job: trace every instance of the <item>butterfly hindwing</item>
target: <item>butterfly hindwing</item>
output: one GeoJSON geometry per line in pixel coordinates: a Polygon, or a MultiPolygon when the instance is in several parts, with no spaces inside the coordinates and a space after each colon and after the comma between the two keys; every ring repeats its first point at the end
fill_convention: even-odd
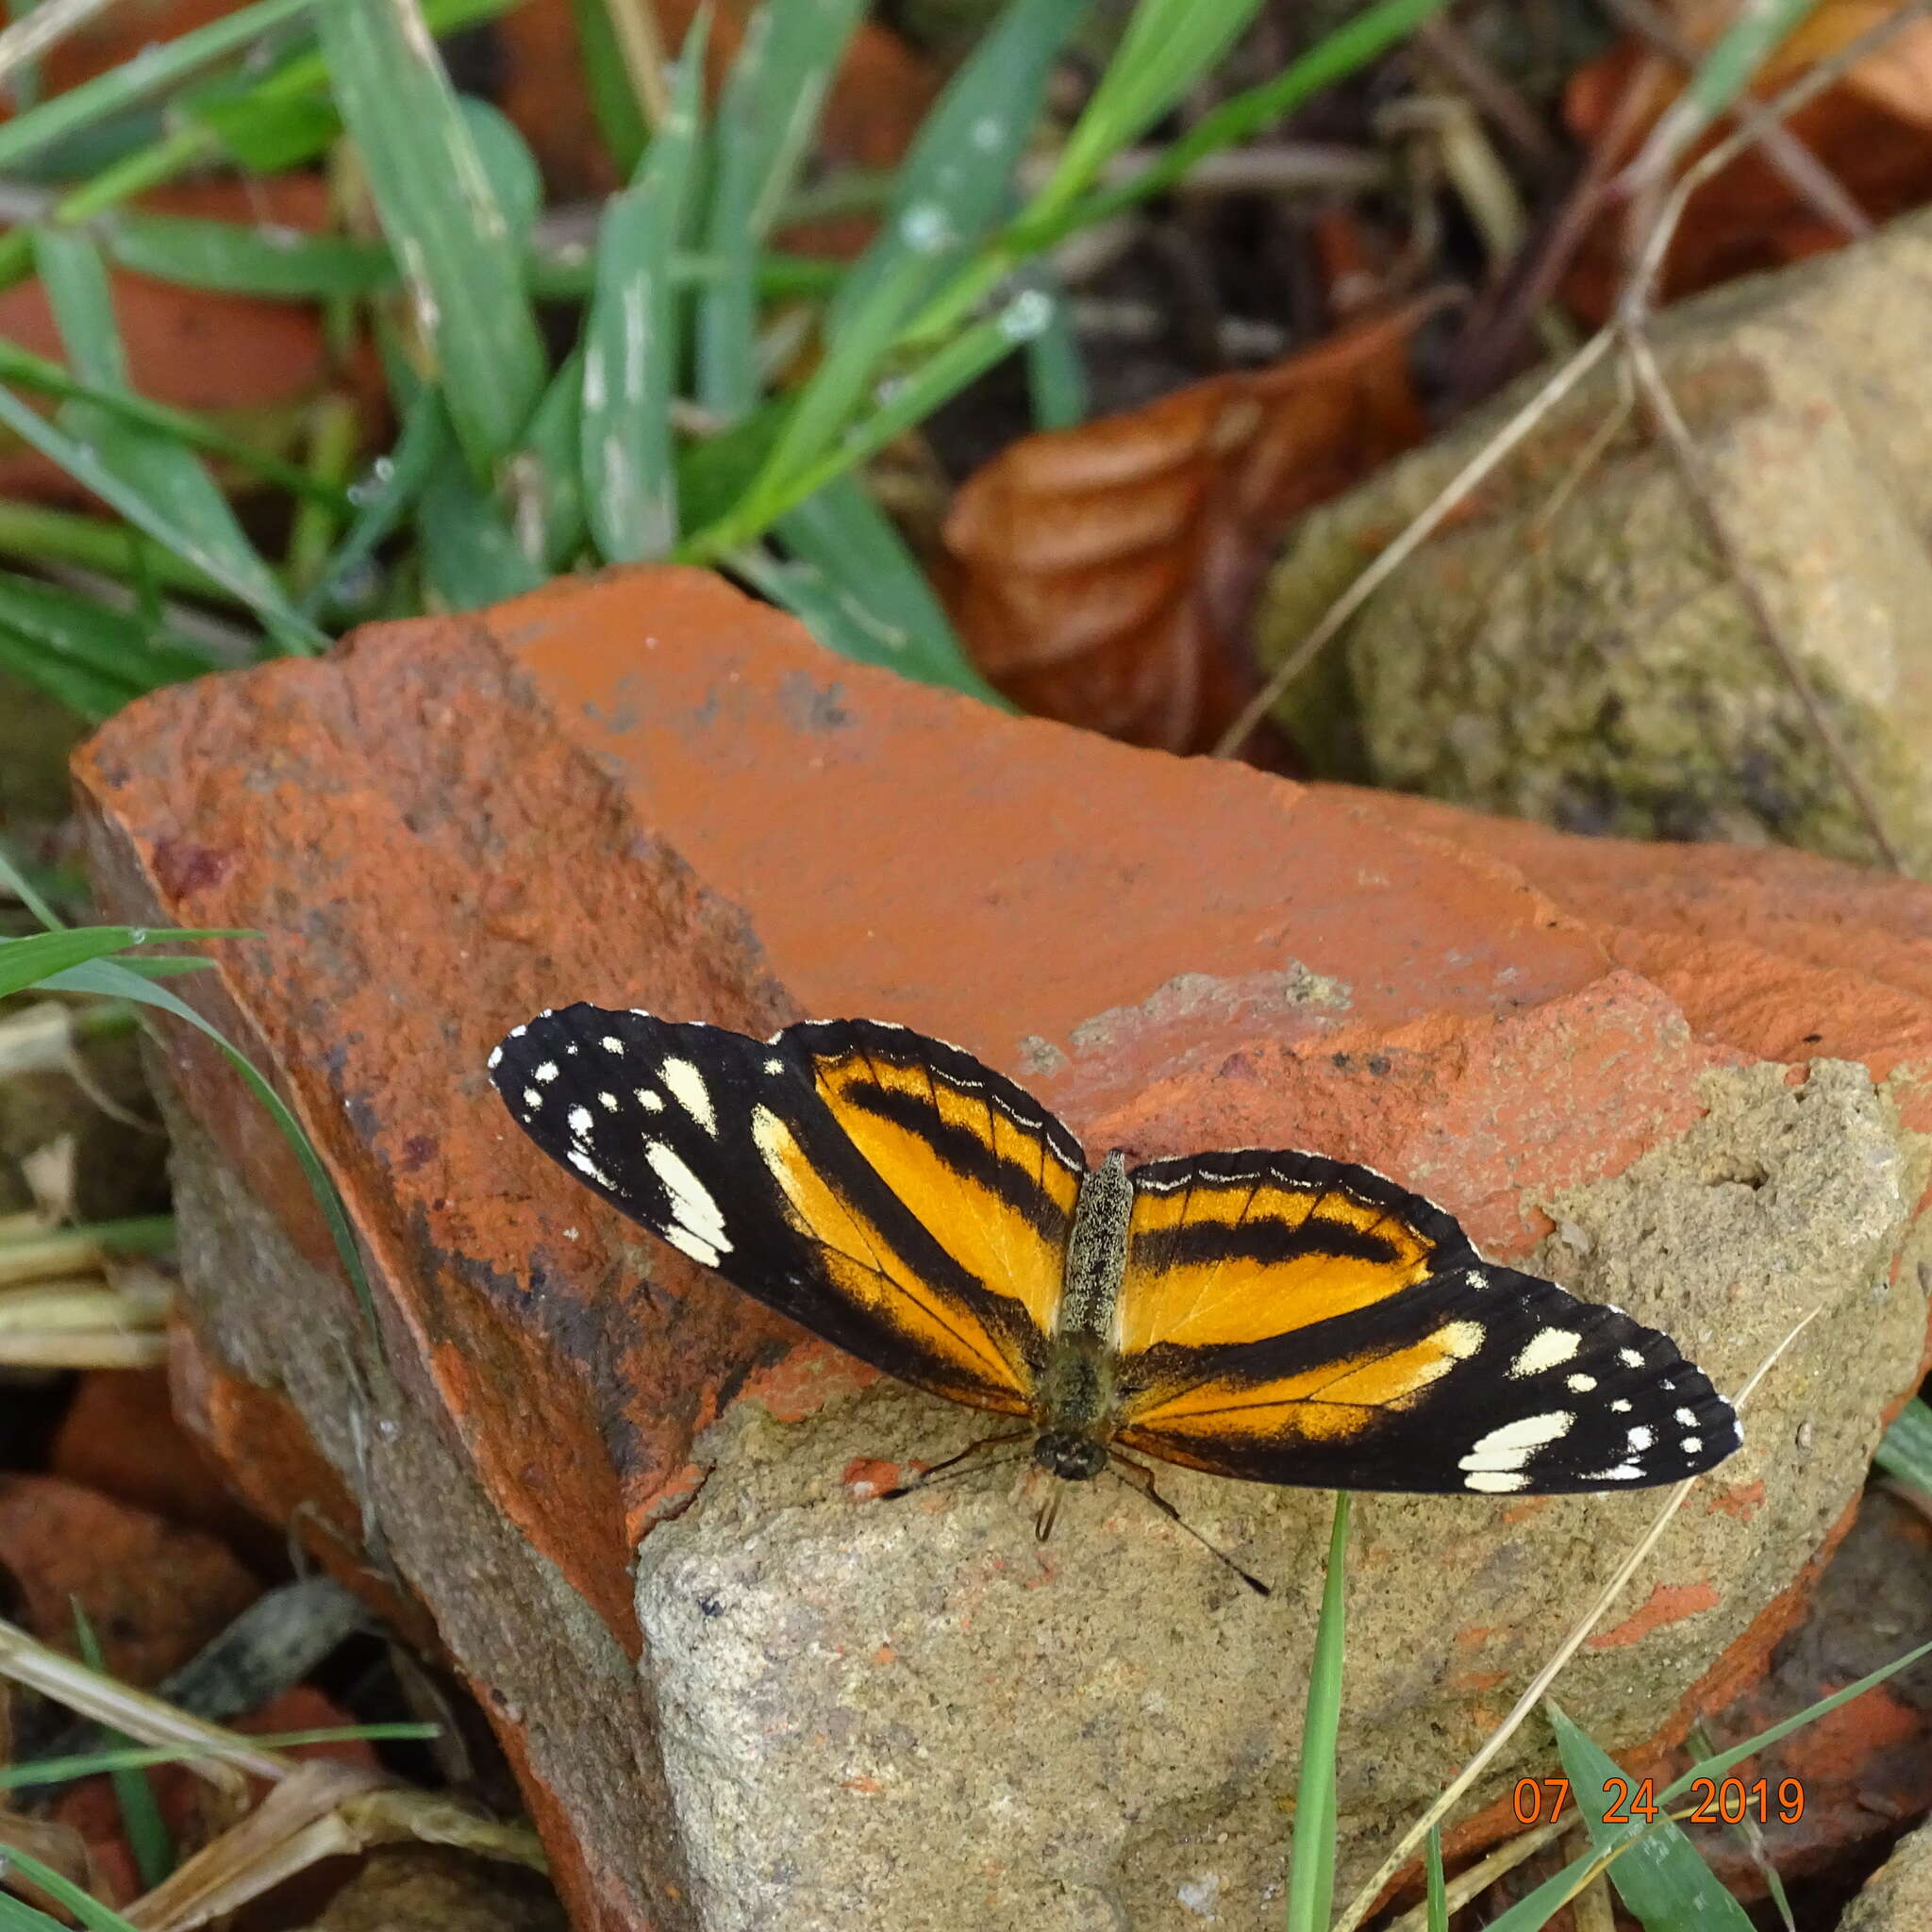
{"type": "Polygon", "coordinates": [[[1054,1204],[1077,1191],[1077,1143],[1018,1090],[964,1054],[877,1022],[807,1023],[764,1042],[721,1029],[579,1005],[541,1015],[504,1040],[491,1074],[511,1114],[546,1153],[653,1233],[808,1329],[883,1371],[957,1401],[1020,1415],[1030,1411],[1033,1376],[1043,1356],[1066,1221],[1054,1204]],[[995,1098],[968,1101],[976,1077],[995,1098]]]}
{"type": "Polygon", "coordinates": [[[1220,1474],[1275,1483],[1411,1492],[1546,1493],[1635,1487],[1675,1480],[1720,1462],[1739,1442],[1734,1413],[1664,1335],[1538,1278],[1479,1260],[1452,1217],[1368,1170],[1289,1153],[1213,1155],[1137,1169],[1127,1267],[1122,1289],[1121,1445],[1220,1474]]]}

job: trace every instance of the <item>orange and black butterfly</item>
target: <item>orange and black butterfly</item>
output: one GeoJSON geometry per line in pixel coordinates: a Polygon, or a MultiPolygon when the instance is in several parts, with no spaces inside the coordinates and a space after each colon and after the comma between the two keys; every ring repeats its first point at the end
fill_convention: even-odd
{"type": "Polygon", "coordinates": [[[1452,1216],[1371,1170],[1302,1152],[1213,1152],[1129,1167],[1117,1151],[1091,1168],[1075,1137],[1025,1091],[960,1049],[883,1022],[800,1023],[764,1042],[728,1031],[578,1004],[518,1025],[490,1058],[492,1078],[511,1115],[542,1150],[663,1241],[828,1341],[917,1388],[1030,1424],[1037,1464],[1069,1480],[1096,1476],[1119,1447],[1232,1478],[1362,1491],[1529,1494],[1623,1490],[1680,1480],[1722,1462],[1741,1441],[1734,1410],[1666,1335],[1538,1278],[1481,1259],[1452,1216]]]}

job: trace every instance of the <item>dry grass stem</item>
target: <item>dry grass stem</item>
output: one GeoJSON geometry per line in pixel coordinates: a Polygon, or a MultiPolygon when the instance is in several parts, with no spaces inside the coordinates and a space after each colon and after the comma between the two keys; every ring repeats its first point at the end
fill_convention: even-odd
{"type": "Polygon", "coordinates": [[[196,1754],[185,1759],[190,1769],[213,1782],[233,1788],[237,1770],[277,1781],[295,1768],[295,1760],[260,1747],[250,1740],[187,1713],[165,1701],[96,1672],[43,1643],[16,1625],[0,1619],[0,1675],[30,1687],[69,1708],[148,1745],[188,1745],[196,1754]]]}

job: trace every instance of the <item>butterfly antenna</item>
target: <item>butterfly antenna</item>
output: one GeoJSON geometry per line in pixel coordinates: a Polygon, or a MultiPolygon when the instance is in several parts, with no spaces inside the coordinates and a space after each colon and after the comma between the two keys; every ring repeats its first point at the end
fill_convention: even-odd
{"type": "Polygon", "coordinates": [[[1171,1503],[1158,1491],[1152,1471],[1115,1451],[1109,1455],[1108,1469],[1124,1484],[1140,1493],[1246,1584],[1255,1592],[1265,1598],[1273,1595],[1271,1588],[1243,1568],[1188,1522],[1171,1503]]]}
{"type": "MultiPolygon", "coordinates": [[[[1029,1429],[1005,1433],[976,1440],[956,1454],[925,1469],[902,1485],[881,1491],[877,1501],[894,1500],[955,1476],[972,1474],[975,1469],[986,1466],[975,1459],[988,1450],[1029,1438],[1033,1432],[1029,1429]]],[[[1002,1461],[1013,1458],[996,1458],[1002,1461]]]]}

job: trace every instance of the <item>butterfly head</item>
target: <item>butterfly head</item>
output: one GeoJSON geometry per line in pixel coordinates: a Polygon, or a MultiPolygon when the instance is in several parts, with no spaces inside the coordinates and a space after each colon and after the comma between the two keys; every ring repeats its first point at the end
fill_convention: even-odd
{"type": "Polygon", "coordinates": [[[1033,1449],[1035,1465],[1067,1480],[1089,1480],[1098,1475],[1108,1463],[1108,1452],[1104,1444],[1088,1437],[1067,1431],[1047,1431],[1038,1437],[1033,1449]]]}

